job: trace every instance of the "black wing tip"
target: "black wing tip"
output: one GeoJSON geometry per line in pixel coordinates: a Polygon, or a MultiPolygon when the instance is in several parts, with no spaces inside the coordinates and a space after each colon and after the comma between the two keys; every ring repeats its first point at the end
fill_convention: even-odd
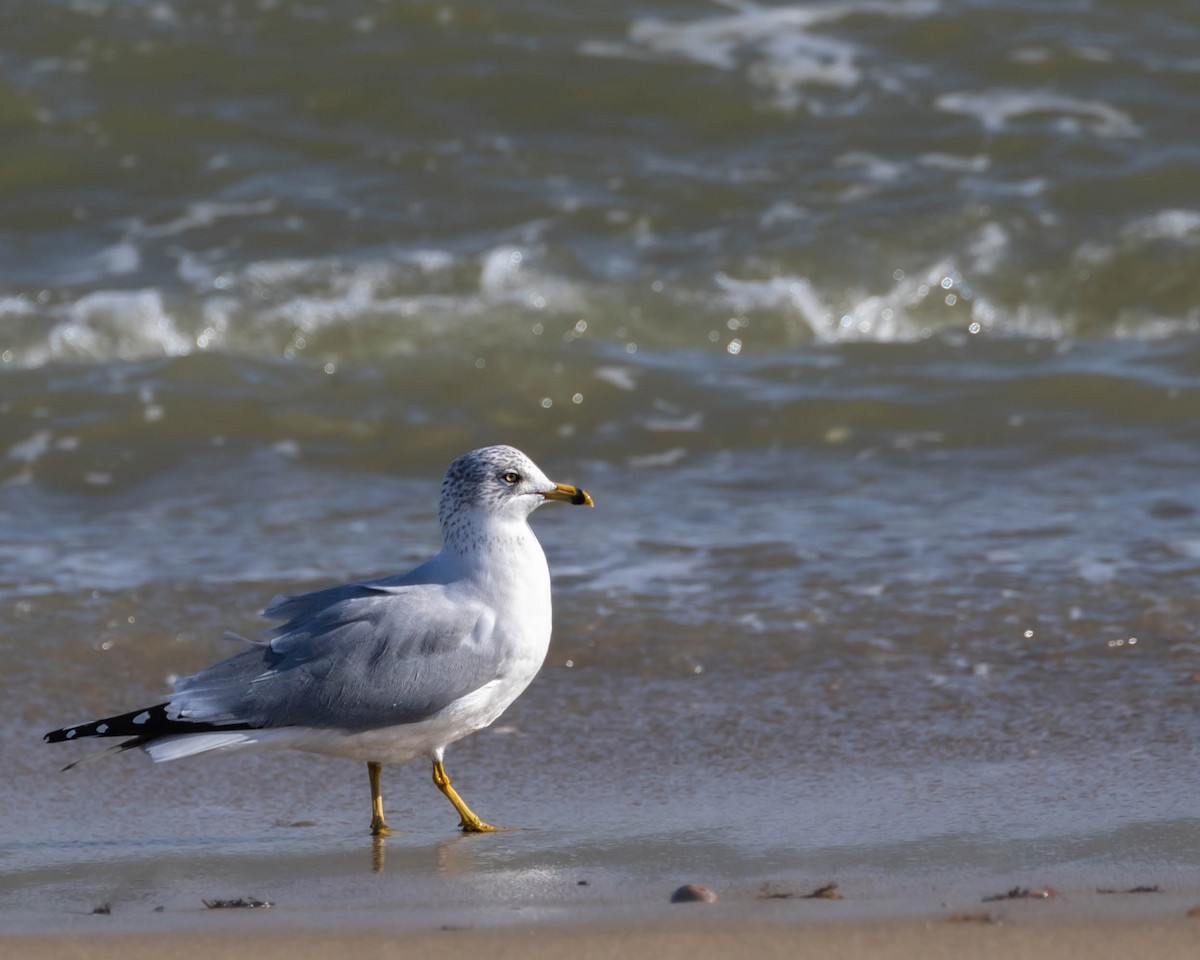
{"type": "Polygon", "coordinates": [[[43,742],[52,743],[72,741],[80,739],[140,736],[150,733],[170,722],[166,715],[166,702],[124,714],[66,726],[46,733],[43,737],[43,742]]]}
{"type": "Polygon", "coordinates": [[[43,742],[50,743],[67,742],[81,737],[96,736],[93,732],[92,734],[83,733],[82,730],[87,727],[95,725],[93,724],[81,724],[62,728],[48,732],[43,737],[43,742]]]}
{"type": "Polygon", "coordinates": [[[68,726],[47,733],[42,737],[45,743],[69,742],[92,738],[133,738],[118,746],[122,749],[129,749],[165,736],[220,731],[253,729],[254,725],[246,723],[212,723],[167,716],[167,702],[120,715],[68,726]]]}
{"type": "Polygon", "coordinates": [[[104,721],[95,721],[93,722],[73,725],[57,729],[44,734],[42,742],[49,743],[65,742],[83,737],[98,736],[93,729],[90,733],[87,728],[94,728],[104,721]]]}

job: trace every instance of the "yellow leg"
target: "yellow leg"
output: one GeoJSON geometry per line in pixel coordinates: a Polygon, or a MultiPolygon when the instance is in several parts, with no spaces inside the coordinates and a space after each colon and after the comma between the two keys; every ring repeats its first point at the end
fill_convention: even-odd
{"type": "Polygon", "coordinates": [[[460,816],[460,826],[465,833],[483,832],[492,832],[499,829],[484,822],[475,814],[469,808],[453,788],[440,759],[433,762],[433,780],[435,784],[451,802],[460,816]]]}
{"type": "Polygon", "coordinates": [[[391,832],[384,820],[381,788],[380,784],[382,765],[376,762],[368,762],[368,770],[371,793],[373,814],[371,824],[371,832],[373,836],[378,837],[387,836],[391,832]]]}

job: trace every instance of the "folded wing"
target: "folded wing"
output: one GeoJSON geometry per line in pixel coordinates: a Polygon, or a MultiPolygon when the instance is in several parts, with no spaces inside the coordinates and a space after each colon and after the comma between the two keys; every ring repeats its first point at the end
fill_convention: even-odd
{"type": "Polygon", "coordinates": [[[178,720],[220,726],[235,724],[270,728],[296,726],[335,728],[354,731],[415,722],[428,718],[502,673],[505,654],[486,642],[495,619],[488,608],[456,587],[433,583],[391,585],[381,582],[340,587],[274,602],[265,615],[290,617],[266,642],[179,681],[167,707],[167,715],[178,720]]]}

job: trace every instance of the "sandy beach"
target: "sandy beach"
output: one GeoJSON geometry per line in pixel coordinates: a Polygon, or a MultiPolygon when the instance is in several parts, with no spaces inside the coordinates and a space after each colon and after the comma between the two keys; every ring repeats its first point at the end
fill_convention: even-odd
{"type": "Polygon", "coordinates": [[[0,940],[3,955],[26,960],[118,960],[161,958],[218,960],[253,955],[262,960],[299,960],[349,955],[361,960],[432,954],[448,960],[488,955],[497,960],[573,957],[583,960],[640,957],[702,960],[737,955],[761,957],[831,956],[855,960],[931,960],[969,957],[978,960],[1036,957],[1040,960],[1099,960],[1145,956],[1171,960],[1195,957],[1200,941],[1200,920],[1178,915],[1134,919],[1093,916],[1003,918],[990,922],[941,918],[854,922],[777,922],[693,913],[686,917],[634,924],[563,925],[493,929],[390,931],[353,928],[310,931],[222,929],[168,934],[117,934],[11,937],[0,940]]]}
{"type": "Polygon", "coordinates": [[[1143,878],[1173,877],[1165,883],[1135,884],[1129,872],[1114,886],[1099,880],[1106,872],[1048,867],[1031,873],[1055,882],[1017,887],[1009,875],[945,868],[918,872],[845,872],[826,884],[797,879],[750,880],[715,862],[686,868],[668,853],[632,872],[637,856],[625,848],[616,864],[556,868],[531,861],[492,837],[479,844],[466,837],[435,846],[435,860],[423,865],[424,842],[412,837],[386,853],[380,844],[350,844],[342,855],[260,853],[254,857],[163,856],[151,861],[72,866],[65,881],[48,869],[10,898],[0,956],[27,960],[216,960],[253,955],[260,960],[303,960],[344,955],[366,960],[433,953],[447,960],[488,955],[492,960],[642,957],[710,960],[737,955],[761,957],[831,956],[853,960],[928,960],[932,958],[1087,960],[1147,956],[1162,960],[1193,958],[1200,946],[1200,885],[1190,870],[1149,872],[1143,878]],[[690,876],[715,894],[713,902],[673,902],[678,876],[690,876]],[[489,853],[509,860],[508,868],[479,859],[489,853]],[[204,902],[214,896],[234,901],[214,910],[204,902]]]}

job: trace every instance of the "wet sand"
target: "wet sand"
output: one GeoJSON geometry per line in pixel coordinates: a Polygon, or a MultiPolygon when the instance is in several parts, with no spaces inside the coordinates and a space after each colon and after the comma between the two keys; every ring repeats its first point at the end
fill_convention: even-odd
{"type": "Polygon", "coordinates": [[[894,960],[972,957],[981,960],[1029,956],[1047,960],[1100,960],[1144,955],[1169,960],[1195,957],[1200,941],[1200,920],[1180,914],[1149,919],[1082,916],[1004,919],[995,922],[957,921],[943,917],[915,920],[843,922],[764,922],[692,906],[688,915],[639,924],[554,925],[497,929],[451,929],[396,932],[354,928],[312,931],[250,930],[229,925],[204,932],[11,937],[0,940],[3,955],[35,960],[70,957],[82,960],[135,960],[166,957],[212,960],[253,955],[262,960],[304,960],[339,955],[365,960],[403,955],[436,955],[446,960],[488,955],[495,960],[554,958],[679,957],[700,960],[738,955],[761,957],[829,956],[858,960],[885,956],[894,960]]]}
{"type": "MultiPolygon", "coordinates": [[[[952,756],[896,763],[866,749],[804,764],[780,736],[760,742],[753,779],[716,749],[692,751],[672,762],[678,742],[616,727],[611,733],[588,725],[589,716],[669,723],[655,711],[691,702],[684,691],[645,689],[627,679],[614,697],[601,672],[550,671],[500,726],[455,745],[453,776],[473,805],[513,831],[464,837],[422,763],[385,772],[385,794],[396,834],[377,845],[367,835],[366,777],[358,764],[292,753],[236,755],[159,767],[131,754],[59,773],[53,765],[75,757],[27,738],[16,738],[0,800],[6,809],[0,840],[0,937],[33,937],[0,956],[26,956],[25,944],[58,945],[69,956],[80,936],[88,949],[136,949],[165,937],[189,943],[208,936],[261,936],[299,949],[349,930],[380,943],[484,930],[506,942],[561,933],[604,945],[603,931],[684,932],[694,923],[807,932],[811,926],[942,925],[951,914],[987,914],[1009,925],[1087,926],[1100,919],[1170,926],[1200,902],[1200,871],[1191,790],[1180,788],[1189,750],[1128,756],[1101,743],[998,763],[952,756]],[[687,882],[705,883],[721,895],[714,905],[670,905],[670,891],[687,882]],[[243,896],[274,901],[270,910],[207,911],[201,900],[243,896]],[[829,881],[838,881],[844,900],[764,899],[763,893],[804,894],[829,881]],[[1057,890],[1051,900],[981,901],[1016,886],[1057,890]],[[1158,886],[1159,893],[1106,895],[1096,890],[1158,886]],[[546,717],[556,717],[555,736],[545,734],[546,717]]],[[[737,699],[712,680],[706,687],[719,701],[737,699]]]]}
{"type": "Polygon", "coordinates": [[[688,859],[685,849],[704,845],[698,836],[682,837],[674,849],[661,840],[582,852],[580,838],[554,843],[534,830],[432,842],[413,834],[382,842],[340,841],[313,827],[282,831],[282,850],[261,843],[239,855],[214,850],[214,839],[130,858],[97,859],[31,868],[6,877],[0,920],[0,957],[84,959],[256,957],[262,960],[355,956],[357,960],[434,952],[445,960],[456,958],[625,957],[829,956],[848,958],[1088,958],[1151,956],[1163,960],[1196,956],[1200,938],[1200,880],[1192,869],[1147,864],[1053,864],[1012,872],[967,867],[947,860],[939,868],[843,869],[823,875],[812,862],[774,873],[725,853],[688,859]],[[690,880],[716,891],[716,903],[671,903],[672,890],[690,880]],[[208,909],[203,899],[242,897],[271,901],[267,908],[208,909]],[[812,897],[832,880],[839,898],[812,897]],[[1004,896],[1018,886],[1033,896],[1004,896]]]}

